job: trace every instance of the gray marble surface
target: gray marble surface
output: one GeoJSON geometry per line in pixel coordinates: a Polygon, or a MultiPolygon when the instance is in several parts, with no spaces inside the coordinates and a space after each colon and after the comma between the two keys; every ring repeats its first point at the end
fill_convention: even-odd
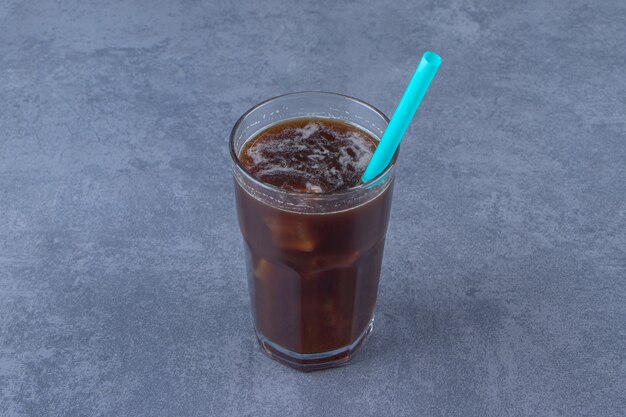
{"type": "Polygon", "coordinates": [[[623,0],[502,2],[446,0],[254,2],[200,1],[0,1],[0,416],[622,416],[626,415],[626,6],[623,0]],[[226,136],[241,113],[262,99],[297,90],[328,90],[359,97],[391,114],[422,52],[429,49],[439,52],[444,62],[403,145],[381,282],[375,332],[350,367],[304,375],[269,360],[258,351],[252,330],[241,242],[236,223],[226,136]]]}

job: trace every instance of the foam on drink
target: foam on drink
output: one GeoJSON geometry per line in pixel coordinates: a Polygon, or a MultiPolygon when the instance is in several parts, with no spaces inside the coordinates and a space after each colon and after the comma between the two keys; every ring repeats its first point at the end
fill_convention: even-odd
{"type": "Polygon", "coordinates": [[[253,176],[262,181],[292,191],[322,193],[346,189],[357,185],[373,154],[377,143],[371,136],[352,125],[336,120],[315,118],[289,120],[268,128],[249,141],[243,148],[240,155],[240,161],[253,176]]]}

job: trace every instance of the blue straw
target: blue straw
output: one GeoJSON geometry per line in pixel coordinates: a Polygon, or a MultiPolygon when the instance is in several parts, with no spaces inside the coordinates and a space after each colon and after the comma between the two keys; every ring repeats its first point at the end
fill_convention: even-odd
{"type": "Polygon", "coordinates": [[[410,123],[441,63],[441,59],[435,52],[425,52],[396,109],[362,177],[363,182],[369,181],[377,176],[384,171],[391,161],[410,123]]]}

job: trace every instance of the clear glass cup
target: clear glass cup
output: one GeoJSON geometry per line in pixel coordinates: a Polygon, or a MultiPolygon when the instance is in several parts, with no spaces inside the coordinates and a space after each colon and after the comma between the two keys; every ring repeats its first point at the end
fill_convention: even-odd
{"type": "Polygon", "coordinates": [[[371,181],[346,190],[319,194],[287,191],[260,181],[253,177],[239,161],[240,151],[246,142],[268,127],[290,119],[309,117],[337,119],[353,125],[379,141],[389,121],[384,114],[367,103],[343,95],[321,92],[304,92],[284,95],[263,102],[246,112],[235,125],[231,133],[230,144],[238,219],[244,242],[251,307],[256,334],[262,350],[272,358],[299,370],[308,371],[346,364],[372,331],[380,271],[391,203],[397,153],[385,171],[371,181]]]}

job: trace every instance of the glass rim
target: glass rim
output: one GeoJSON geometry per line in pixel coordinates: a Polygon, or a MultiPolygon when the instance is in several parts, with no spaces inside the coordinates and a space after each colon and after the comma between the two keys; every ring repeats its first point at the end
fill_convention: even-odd
{"type": "Polygon", "coordinates": [[[363,106],[380,116],[388,124],[390,120],[383,112],[372,105],[366,102],[350,96],[338,93],[323,91],[309,90],[304,91],[288,93],[276,96],[263,101],[255,105],[242,114],[233,127],[231,131],[229,141],[230,155],[233,163],[245,176],[256,184],[277,193],[287,195],[317,199],[324,199],[326,196],[333,197],[344,195],[349,195],[353,193],[369,189],[387,175],[392,170],[396,163],[399,152],[398,148],[389,164],[382,172],[372,179],[364,183],[360,183],[355,186],[342,190],[338,190],[321,193],[311,193],[304,191],[295,191],[287,190],[260,180],[253,176],[251,172],[243,165],[239,159],[239,155],[235,149],[235,140],[236,132],[247,116],[267,103],[286,97],[300,95],[310,95],[333,96],[348,100],[363,106]]]}

